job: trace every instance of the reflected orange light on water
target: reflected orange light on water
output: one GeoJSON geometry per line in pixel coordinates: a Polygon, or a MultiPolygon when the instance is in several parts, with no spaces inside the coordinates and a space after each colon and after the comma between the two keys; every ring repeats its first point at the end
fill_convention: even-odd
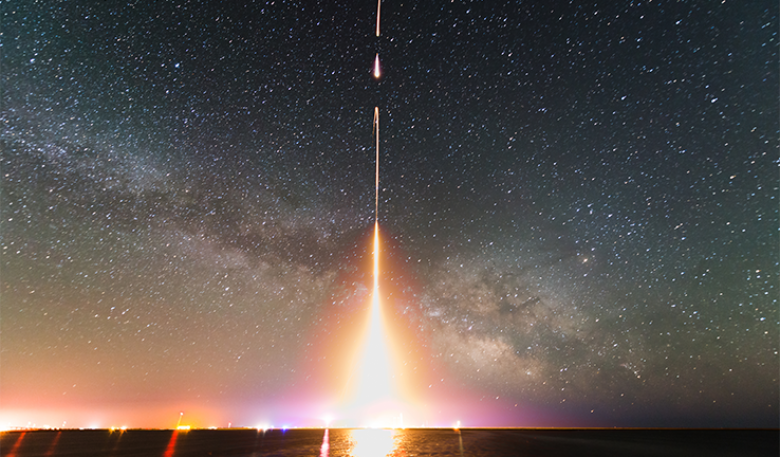
{"type": "Polygon", "coordinates": [[[356,429],[350,431],[350,435],[351,455],[355,457],[384,457],[390,455],[395,455],[398,451],[395,438],[396,434],[395,430],[379,429],[356,429]]]}
{"type": "Polygon", "coordinates": [[[7,457],[14,457],[16,456],[20,446],[27,432],[22,432],[18,438],[10,451],[7,455],[7,457]]]}
{"type": "Polygon", "coordinates": [[[63,431],[58,431],[58,432],[52,442],[49,446],[46,453],[45,454],[46,457],[53,456],[55,455],[56,446],[60,439],[62,432],[63,431]]]}
{"type": "Polygon", "coordinates": [[[163,455],[163,457],[173,457],[176,443],[179,432],[178,430],[174,430],[169,441],[165,451],[163,455]]]}

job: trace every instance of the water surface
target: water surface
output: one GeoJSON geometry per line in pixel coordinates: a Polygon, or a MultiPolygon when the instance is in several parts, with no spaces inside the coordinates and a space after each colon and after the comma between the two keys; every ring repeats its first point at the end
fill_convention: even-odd
{"type": "Polygon", "coordinates": [[[237,430],[226,430],[193,430],[189,431],[141,430],[115,431],[102,430],[26,431],[5,432],[0,435],[0,453],[3,457],[62,456],[98,456],[119,457],[142,456],[177,457],[212,456],[271,456],[286,457],[309,456],[334,457],[437,456],[540,456],[682,456],[780,456],[780,430],[542,430],[520,429],[409,429],[403,430],[347,429],[237,430]]]}

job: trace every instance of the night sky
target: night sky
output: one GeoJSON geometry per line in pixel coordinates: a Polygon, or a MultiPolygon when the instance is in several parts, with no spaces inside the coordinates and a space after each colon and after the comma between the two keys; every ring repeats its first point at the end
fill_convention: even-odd
{"type": "Polygon", "coordinates": [[[461,420],[467,425],[702,426],[778,426],[778,251],[778,4],[770,1],[660,1],[384,2],[381,37],[375,37],[376,3],[372,1],[266,2],[6,1],[2,6],[2,131],[0,425],[173,426],[183,409],[194,424],[205,426],[306,419],[316,413],[305,408],[368,299],[374,207],[373,107],[381,111],[381,173],[379,223],[384,245],[383,305],[405,337],[403,349],[443,424],[461,420]],[[472,416],[448,417],[446,408],[461,402],[472,416]],[[384,75],[377,81],[370,74],[378,51],[384,75]]]}

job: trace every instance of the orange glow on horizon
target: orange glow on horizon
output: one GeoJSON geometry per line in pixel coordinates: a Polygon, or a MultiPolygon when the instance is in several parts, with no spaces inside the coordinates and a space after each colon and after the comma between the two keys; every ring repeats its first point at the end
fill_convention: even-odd
{"type": "Polygon", "coordinates": [[[177,423],[180,409],[186,409],[187,413],[183,423],[192,428],[205,428],[209,426],[226,424],[229,419],[228,412],[191,401],[184,402],[179,399],[169,401],[143,402],[126,407],[86,405],[79,406],[67,403],[58,404],[49,409],[38,408],[22,409],[5,409],[0,412],[0,427],[7,430],[22,429],[103,429],[117,431],[140,428],[145,429],[174,429],[182,423],[177,423]]]}

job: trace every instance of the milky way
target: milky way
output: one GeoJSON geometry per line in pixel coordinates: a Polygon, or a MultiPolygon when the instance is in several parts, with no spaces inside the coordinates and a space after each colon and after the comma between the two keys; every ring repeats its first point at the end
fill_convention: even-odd
{"type": "Polygon", "coordinates": [[[382,106],[382,173],[379,222],[392,247],[388,254],[399,267],[388,280],[405,291],[386,305],[412,326],[439,375],[432,390],[455,386],[506,412],[505,425],[535,424],[525,411],[546,411],[546,424],[775,426],[778,413],[778,7],[772,2],[511,2],[501,5],[459,1],[443,4],[384,2],[381,38],[375,38],[373,2],[325,2],[303,6],[277,2],[215,3],[20,2],[3,6],[2,183],[2,365],[0,394],[3,407],[27,421],[26,410],[112,409],[129,404],[170,406],[175,422],[180,404],[201,404],[248,422],[266,397],[299,384],[314,356],[312,337],[330,317],[349,312],[368,295],[372,275],[364,270],[374,211],[373,109],[382,106]],[[382,58],[382,80],[371,78],[376,51],[382,58]]]}

